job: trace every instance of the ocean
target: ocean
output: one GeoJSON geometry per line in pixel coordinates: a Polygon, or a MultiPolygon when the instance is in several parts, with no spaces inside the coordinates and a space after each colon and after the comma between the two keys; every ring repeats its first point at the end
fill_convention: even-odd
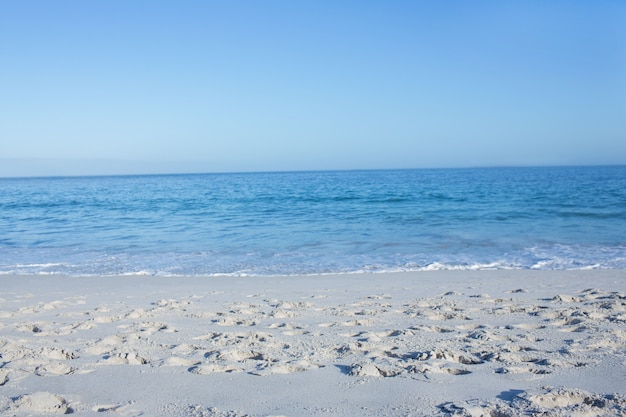
{"type": "Polygon", "coordinates": [[[491,168],[256,173],[80,177],[0,178],[0,274],[117,275],[121,274],[174,275],[245,275],[256,276],[456,269],[559,269],[626,268],[626,166],[592,167],[491,168]]]}

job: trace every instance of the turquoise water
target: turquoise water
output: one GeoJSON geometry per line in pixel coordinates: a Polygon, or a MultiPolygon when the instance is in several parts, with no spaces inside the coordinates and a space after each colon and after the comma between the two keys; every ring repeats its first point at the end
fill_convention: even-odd
{"type": "Polygon", "coordinates": [[[174,175],[0,179],[0,274],[62,274],[257,275],[374,272],[435,269],[490,269],[494,268],[551,269],[626,268],[626,166],[603,167],[511,168],[174,175]]]}

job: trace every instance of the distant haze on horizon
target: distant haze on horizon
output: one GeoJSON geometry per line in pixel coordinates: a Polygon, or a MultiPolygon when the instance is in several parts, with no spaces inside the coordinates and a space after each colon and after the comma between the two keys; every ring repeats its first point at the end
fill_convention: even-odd
{"type": "Polygon", "coordinates": [[[32,1],[0,2],[0,177],[35,176],[417,168],[500,166],[586,165],[626,165],[626,2],[458,1],[422,2],[320,1],[315,2],[191,1],[32,1]]]}
{"type": "Polygon", "coordinates": [[[314,168],[272,169],[265,169],[215,170],[205,169],[203,164],[184,163],[180,164],[161,162],[148,163],[133,161],[105,160],[81,161],[47,160],[32,160],[28,161],[12,160],[0,160],[0,173],[7,173],[0,175],[0,179],[21,178],[70,177],[140,176],[165,175],[196,175],[264,173],[303,172],[366,171],[413,170],[512,169],[552,168],[609,167],[624,167],[626,164],[570,164],[558,165],[554,164],[538,165],[467,165],[459,166],[379,167],[328,168],[318,169],[314,168]]]}

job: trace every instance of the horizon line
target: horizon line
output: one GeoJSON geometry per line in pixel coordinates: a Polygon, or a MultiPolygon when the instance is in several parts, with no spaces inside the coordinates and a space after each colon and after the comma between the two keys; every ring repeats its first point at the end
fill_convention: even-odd
{"type": "MultiPolygon", "coordinates": [[[[183,172],[162,172],[128,173],[92,174],[60,174],[42,175],[36,174],[30,175],[0,176],[0,179],[27,179],[82,178],[115,177],[171,176],[212,175],[268,174],[342,172],[385,171],[442,170],[507,169],[550,168],[582,168],[621,167],[626,166],[626,164],[616,164],[549,164],[525,165],[521,164],[485,165],[452,166],[430,167],[410,167],[388,168],[358,168],[308,169],[260,170],[238,170],[183,172]]],[[[5,159],[9,158],[0,158],[0,160],[5,159]]]]}

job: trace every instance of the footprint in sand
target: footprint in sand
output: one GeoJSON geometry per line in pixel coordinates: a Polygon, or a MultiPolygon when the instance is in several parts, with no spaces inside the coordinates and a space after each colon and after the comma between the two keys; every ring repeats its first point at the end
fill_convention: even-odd
{"type": "Polygon", "coordinates": [[[166,359],[162,361],[159,366],[179,367],[178,366],[188,367],[188,368],[199,364],[201,362],[196,359],[173,356],[166,359]]]}
{"type": "Polygon", "coordinates": [[[494,372],[498,374],[509,375],[513,376],[518,375],[523,377],[525,375],[532,375],[534,380],[535,375],[539,376],[546,375],[551,373],[551,371],[547,369],[542,369],[529,367],[519,366],[511,366],[505,367],[497,368],[494,372]]]}
{"type": "Polygon", "coordinates": [[[101,324],[111,323],[122,320],[120,316],[102,315],[104,316],[97,316],[93,318],[94,323],[101,324]]]}
{"type": "Polygon", "coordinates": [[[171,347],[171,353],[178,355],[188,355],[192,354],[198,350],[202,348],[199,346],[184,343],[171,347]]]}
{"type": "Polygon", "coordinates": [[[137,308],[132,310],[124,316],[124,318],[131,319],[138,319],[150,317],[152,316],[152,312],[147,312],[145,309],[141,308],[137,308]]]}
{"type": "Polygon", "coordinates": [[[268,326],[271,329],[279,329],[283,330],[282,333],[286,336],[299,336],[304,334],[308,334],[309,332],[305,330],[300,326],[295,323],[273,323],[268,326]]]}
{"type": "Polygon", "coordinates": [[[465,338],[465,340],[470,341],[482,342],[495,341],[506,341],[510,339],[508,337],[499,335],[493,332],[483,329],[479,329],[469,333],[465,338]]]}
{"type": "Polygon", "coordinates": [[[107,365],[122,365],[126,364],[131,365],[144,365],[149,363],[149,360],[132,352],[127,353],[120,353],[113,355],[104,355],[104,362],[100,362],[107,365]]]}
{"type": "Polygon", "coordinates": [[[166,323],[156,322],[140,322],[142,323],[137,323],[132,326],[133,330],[141,333],[145,335],[149,336],[158,332],[174,333],[178,331],[172,326],[166,323]]]}
{"type": "Polygon", "coordinates": [[[214,373],[221,373],[242,372],[242,369],[233,365],[227,365],[211,363],[207,364],[196,365],[188,368],[188,372],[199,375],[206,375],[214,373]]]}
{"type": "Polygon", "coordinates": [[[448,312],[446,313],[438,313],[432,314],[427,316],[427,318],[433,321],[437,321],[458,320],[470,320],[472,319],[464,315],[457,313],[448,312]]]}
{"type": "Polygon", "coordinates": [[[10,413],[16,413],[21,414],[26,413],[30,415],[59,414],[68,414],[73,412],[65,399],[57,395],[47,392],[36,392],[31,394],[25,394],[13,399],[6,409],[10,413]]]}
{"type": "Polygon", "coordinates": [[[578,303],[583,301],[583,299],[581,298],[563,294],[560,294],[555,296],[549,301],[555,302],[564,303],[578,303]]]}
{"type": "Polygon", "coordinates": [[[307,371],[321,367],[306,360],[301,360],[299,361],[292,361],[284,363],[281,363],[269,361],[262,364],[258,365],[256,369],[250,372],[252,374],[262,376],[274,374],[288,374],[307,371]]]}
{"type": "Polygon", "coordinates": [[[16,328],[16,330],[21,331],[19,332],[31,333],[41,335],[46,335],[50,332],[44,332],[45,326],[47,323],[40,322],[38,323],[26,323],[18,324],[16,328]]]}
{"type": "Polygon", "coordinates": [[[273,329],[294,330],[301,330],[304,328],[293,322],[289,323],[283,323],[285,322],[281,323],[273,323],[268,326],[268,328],[273,329]]]}
{"type": "Polygon", "coordinates": [[[76,330],[90,330],[97,326],[96,325],[91,318],[90,320],[69,324],[71,325],[64,326],[60,328],[61,332],[64,334],[68,334],[72,333],[76,330]]]}
{"type": "Polygon", "coordinates": [[[105,337],[98,340],[92,345],[85,349],[86,352],[91,354],[98,355],[102,355],[108,353],[117,346],[120,346],[125,343],[127,339],[125,336],[115,335],[110,335],[105,337]]]}
{"type": "Polygon", "coordinates": [[[442,359],[446,361],[456,363],[468,365],[473,365],[480,364],[484,362],[481,358],[460,353],[444,350],[436,350],[433,356],[438,359],[442,359]]]}
{"type": "Polygon", "coordinates": [[[174,299],[162,299],[155,302],[151,304],[156,306],[155,310],[162,310],[169,311],[173,310],[180,311],[186,311],[186,308],[193,303],[189,300],[183,300],[179,301],[174,299]]]}
{"type": "Polygon", "coordinates": [[[41,365],[36,368],[34,372],[36,375],[46,377],[51,376],[55,376],[66,375],[74,373],[75,370],[76,369],[66,364],[60,363],[48,363],[50,364],[41,365]]]}
{"type": "Polygon", "coordinates": [[[391,365],[385,364],[377,364],[369,362],[367,363],[359,363],[351,365],[348,370],[347,374],[351,376],[362,377],[393,377],[398,375],[402,373],[402,369],[391,365]]]}
{"type": "Polygon", "coordinates": [[[410,327],[410,330],[414,330],[431,332],[438,333],[451,333],[455,331],[452,329],[438,326],[434,326],[418,325],[419,326],[414,326],[410,327]]]}
{"type": "Polygon", "coordinates": [[[427,377],[432,374],[437,375],[451,375],[455,376],[471,374],[471,371],[463,368],[452,367],[447,364],[443,364],[438,362],[435,362],[430,364],[426,364],[412,365],[407,368],[407,373],[416,373],[423,374],[427,377]]]}
{"type": "Polygon", "coordinates": [[[71,360],[76,359],[80,356],[76,352],[70,351],[64,349],[45,347],[40,350],[39,356],[51,359],[64,360],[71,360]]]}
{"type": "Polygon", "coordinates": [[[247,319],[238,318],[227,316],[220,319],[213,320],[213,323],[219,326],[240,326],[249,327],[256,326],[257,322],[253,320],[247,319]]]}
{"type": "Polygon", "coordinates": [[[204,355],[207,359],[220,361],[241,362],[247,360],[263,360],[263,354],[252,350],[227,349],[225,350],[217,350],[208,352],[204,355]]]}
{"type": "Polygon", "coordinates": [[[270,317],[280,319],[290,318],[298,316],[296,312],[283,309],[279,309],[272,311],[269,315],[270,317]]]}

